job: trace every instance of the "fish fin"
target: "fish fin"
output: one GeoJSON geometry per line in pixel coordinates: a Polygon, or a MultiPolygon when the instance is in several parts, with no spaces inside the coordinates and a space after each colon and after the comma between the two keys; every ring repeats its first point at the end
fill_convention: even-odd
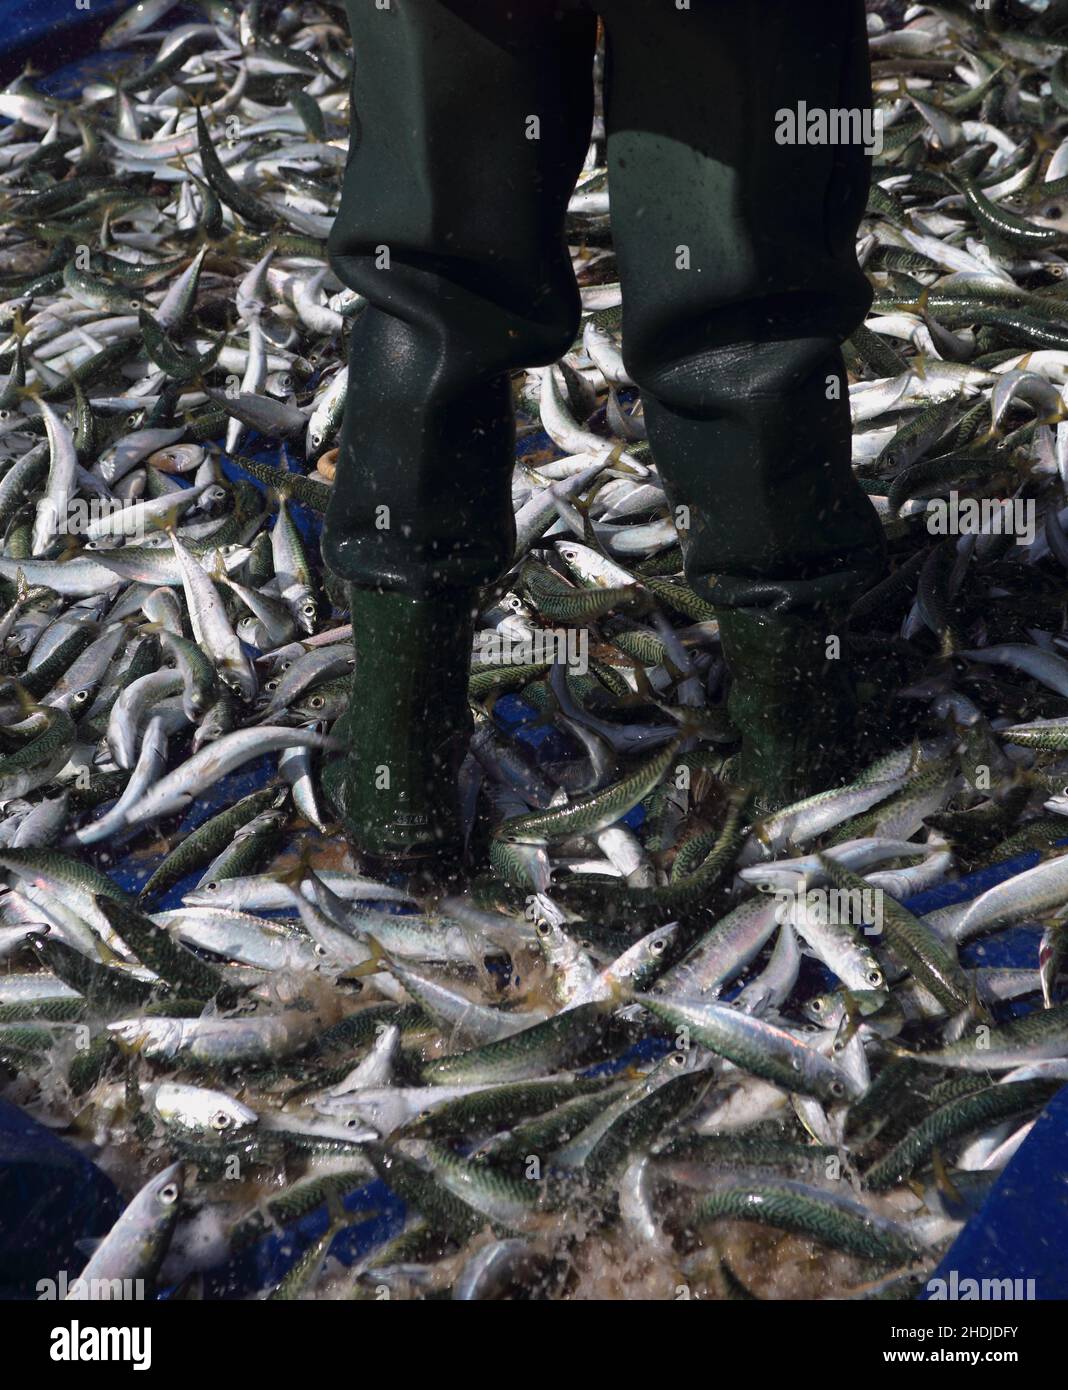
{"type": "MultiPolygon", "coordinates": [[[[120,956],[99,937],[95,944],[95,949],[100,962],[105,965],[124,964],[120,956]]],[[[94,895],[94,902],[99,901],[94,895]]]]}
{"type": "Polygon", "coordinates": [[[337,1188],[331,1187],[327,1192],[326,1202],[329,1224],[328,1229],[335,1232],[343,1227],[349,1221],[349,1215],[343,1205],[341,1194],[337,1188]]]}
{"type": "Polygon", "coordinates": [[[284,867],[269,871],[268,876],[274,878],[282,885],[288,887],[298,893],[303,882],[310,874],[312,869],[311,858],[312,848],[305,839],[301,844],[298,850],[295,863],[290,867],[284,867]]]}
{"type": "Polygon", "coordinates": [[[76,533],[70,532],[63,537],[63,546],[59,555],[54,559],[57,564],[64,564],[81,557],[85,548],[84,544],[76,533]]]}
{"type": "Polygon", "coordinates": [[[960,1191],[953,1182],[942,1156],[940,1149],[936,1146],[932,1151],[931,1160],[936,1186],[939,1192],[950,1199],[957,1206],[962,1205],[963,1201],[960,1191]]]}
{"type": "Polygon", "coordinates": [[[369,933],[360,933],[359,938],[371,949],[371,958],[367,961],[346,970],[340,978],[348,980],[353,979],[361,979],[367,976],[390,970],[392,966],[392,961],[388,954],[375,937],[369,933]]]}
{"type": "Polygon", "coordinates": [[[607,1011],[632,1002],[641,1002],[641,999],[631,983],[621,977],[609,974],[607,978],[608,990],[608,995],[601,1003],[607,1011]]]}
{"type": "Polygon", "coordinates": [[[852,991],[847,987],[842,986],[841,993],[846,1015],[836,1037],[834,1045],[836,1050],[845,1048],[854,1036],[861,1021],[861,1015],[858,1002],[852,991]]]}
{"type": "Polygon", "coordinates": [[[969,999],[967,1010],[969,1018],[981,1023],[991,1024],[994,1020],[985,1004],[979,999],[977,989],[978,977],[977,972],[972,972],[970,982],[969,999]]]}
{"type": "Polygon", "coordinates": [[[149,530],[164,532],[172,536],[177,526],[181,510],[180,504],[167,509],[157,517],[148,519],[146,525],[149,530]]]}
{"type": "Polygon", "coordinates": [[[16,680],[12,679],[7,682],[8,686],[14,693],[19,706],[21,716],[26,719],[35,713],[42,712],[46,707],[42,706],[25,688],[21,683],[16,680]]]}
{"type": "Polygon", "coordinates": [[[767,822],[771,817],[760,817],[753,821],[750,827],[751,832],[759,843],[766,849],[770,848],[771,840],[767,827],[767,822]]]}
{"type": "Polygon", "coordinates": [[[133,1042],[128,1041],[120,1036],[113,1037],[113,1039],[121,1055],[128,1058],[134,1058],[140,1056],[149,1042],[147,1033],[133,1042]]]}

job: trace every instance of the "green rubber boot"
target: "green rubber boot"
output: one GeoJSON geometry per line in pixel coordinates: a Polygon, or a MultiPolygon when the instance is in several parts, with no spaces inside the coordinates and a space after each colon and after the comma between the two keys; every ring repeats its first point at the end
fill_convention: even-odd
{"type": "Polygon", "coordinates": [[[429,886],[454,882],[460,876],[463,842],[459,813],[457,777],[471,731],[467,691],[474,618],[471,595],[456,590],[424,598],[351,586],[349,591],[356,659],[349,709],[335,724],[332,733],[346,745],[324,767],[322,783],[364,871],[376,876],[398,876],[429,886]]]}
{"type": "Polygon", "coordinates": [[[718,612],[722,648],[733,678],[727,705],[732,722],[742,735],[742,749],[731,775],[733,780],[751,790],[757,809],[765,813],[845,782],[855,773],[854,760],[858,704],[845,639],[845,613],[816,618],[774,614],[759,610],[730,609],[718,612]]]}

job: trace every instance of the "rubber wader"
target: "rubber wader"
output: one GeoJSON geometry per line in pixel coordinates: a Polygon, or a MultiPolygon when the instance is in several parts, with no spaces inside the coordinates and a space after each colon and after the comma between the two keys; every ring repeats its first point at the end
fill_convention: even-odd
{"type": "MultiPolygon", "coordinates": [[[[876,513],[851,474],[847,379],[839,346],[863,318],[872,295],[855,259],[855,237],[868,192],[869,158],[862,145],[782,141],[783,112],[871,110],[864,0],[826,0],[817,8],[786,0],[600,0],[606,35],[605,114],[613,235],[622,287],[624,363],[642,394],[653,455],[678,517],[689,583],[717,607],[734,687],[729,708],[745,739],[741,770],[768,804],[828,780],[853,707],[839,614],[882,573],[884,540],[876,513]]],[[[350,154],[329,253],[338,277],[368,301],[351,333],[349,389],[323,546],[326,564],[352,588],[357,652],[346,756],[328,771],[327,784],[354,843],[376,853],[456,852],[454,769],[466,735],[467,611],[513,561],[514,529],[509,493],[515,441],[510,373],[552,363],[571,348],[580,329],[580,299],[564,234],[566,206],[588,150],[593,110],[594,7],[575,0],[531,0],[504,6],[481,0],[346,0],[355,53],[350,154]]]]}

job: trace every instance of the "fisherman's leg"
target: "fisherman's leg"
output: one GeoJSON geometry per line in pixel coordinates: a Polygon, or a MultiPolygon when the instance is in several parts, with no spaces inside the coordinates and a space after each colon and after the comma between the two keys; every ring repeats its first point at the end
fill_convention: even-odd
{"type": "Polygon", "coordinates": [[[349,385],[335,487],[322,539],[325,562],[351,589],[357,664],[347,728],[351,754],[328,770],[327,785],[354,840],[370,852],[421,852],[438,843],[451,853],[455,839],[455,774],[468,727],[466,688],[476,588],[500,574],[515,544],[509,491],[515,444],[509,371],[554,361],[574,340],[580,304],[562,234],[566,205],[587,147],[592,107],[591,74],[594,19],[536,0],[505,9],[475,0],[395,0],[382,10],[368,0],[348,0],[355,61],[351,154],[330,248],[336,274],[369,301],[351,333],[349,385]]]}
{"type": "Polygon", "coordinates": [[[824,753],[839,749],[852,714],[852,694],[840,646],[846,606],[881,572],[884,540],[876,514],[851,474],[847,383],[840,348],[870,304],[870,290],[855,261],[854,242],[868,187],[868,158],[862,145],[779,144],[776,133],[789,133],[782,111],[869,109],[871,105],[863,0],[830,0],[815,9],[785,0],[691,0],[690,9],[658,4],[655,33],[649,33],[650,9],[634,0],[606,0],[608,47],[608,155],[614,229],[624,290],[624,352],[631,374],[641,387],[653,453],[675,503],[688,507],[690,527],[683,537],[689,581],[719,610],[723,645],[734,678],[730,708],[745,739],[741,773],[765,797],[787,797],[834,776],[824,753]]]}

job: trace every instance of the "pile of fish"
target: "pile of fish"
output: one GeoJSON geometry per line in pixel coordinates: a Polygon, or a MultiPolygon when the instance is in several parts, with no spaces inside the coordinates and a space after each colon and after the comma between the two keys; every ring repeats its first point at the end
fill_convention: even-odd
{"type": "Polygon", "coordinates": [[[462,778],[475,874],[463,893],[422,901],[354,870],[317,784],[352,674],[351,633],[315,547],[344,399],[346,330],[364,305],[332,277],[324,252],[345,158],[351,64],[341,5],[302,0],[280,7],[197,0],[198,20],[160,29],[170,0],[145,0],[110,30],[83,90],[61,100],[24,75],[0,98],[0,706],[0,1075],[3,1094],[95,1156],[133,1197],[82,1278],[144,1278],[172,1296],[195,1296],[257,1240],[320,1212],[319,1238],[300,1239],[269,1297],[679,1297],[912,1297],[1068,1077],[1068,1005],[1060,1002],[1068,892],[1068,643],[1064,603],[1068,532],[1068,6],[876,6],[870,20],[876,96],[886,126],[858,251],[876,292],[869,320],[848,345],[856,472],[885,521],[892,570],[853,610],[850,633],[866,696],[894,733],[851,783],[756,820],[730,777],[734,741],[714,612],[684,582],[678,538],[623,361],[601,128],[570,207],[570,238],[585,309],[581,339],[556,367],[517,376],[516,565],[485,599],[469,689],[476,731],[462,778]],[[918,916],[904,902],[955,877],[1038,850],[1024,868],[960,904],[918,916]],[[1026,926],[1013,967],[984,963],[992,933],[1026,926]],[[564,631],[568,664],[541,639],[564,631]]]}

